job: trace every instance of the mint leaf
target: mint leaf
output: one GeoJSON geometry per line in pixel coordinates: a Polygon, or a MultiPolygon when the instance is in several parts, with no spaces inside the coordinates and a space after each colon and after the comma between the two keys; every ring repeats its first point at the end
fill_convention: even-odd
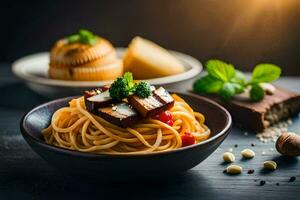
{"type": "Polygon", "coordinates": [[[250,97],[252,101],[259,101],[263,99],[265,94],[264,90],[263,89],[260,85],[256,84],[253,84],[251,89],[250,92],[250,97]]]}
{"type": "Polygon", "coordinates": [[[244,91],[244,87],[241,85],[240,84],[227,82],[226,84],[225,82],[219,93],[220,96],[222,100],[227,101],[233,96],[236,94],[239,94],[243,92],[244,91]]]}
{"type": "Polygon", "coordinates": [[[205,75],[207,76],[202,77],[195,82],[193,86],[194,90],[194,91],[206,93],[215,93],[219,92],[219,91],[222,87],[223,86],[223,82],[218,79],[217,79],[210,75],[205,75]]]}
{"type": "Polygon", "coordinates": [[[92,45],[95,45],[97,41],[97,38],[96,37],[92,37],[85,40],[87,41],[85,43],[92,45]]]}
{"type": "Polygon", "coordinates": [[[83,29],[82,29],[80,30],[79,31],[80,40],[83,44],[84,43],[92,45],[96,44],[97,38],[93,33],[87,30],[83,29]]]}
{"type": "Polygon", "coordinates": [[[245,84],[247,80],[246,81],[246,76],[240,71],[239,70],[235,70],[235,76],[229,81],[243,85],[245,84]]]}
{"type": "Polygon", "coordinates": [[[240,93],[244,92],[245,86],[251,86],[250,95],[251,100],[256,101],[263,100],[265,93],[263,89],[259,84],[271,82],[279,78],[281,73],[281,69],[277,66],[272,64],[261,64],[257,65],[253,71],[250,81],[247,81],[246,77],[241,71],[235,70],[234,66],[225,62],[215,59],[211,59],[206,64],[206,68],[209,74],[199,79],[194,83],[193,87],[195,92],[210,93],[218,93],[222,100],[226,101],[233,96],[240,93]]]}
{"type": "Polygon", "coordinates": [[[84,44],[88,44],[92,45],[96,44],[97,40],[97,36],[93,34],[93,33],[89,31],[84,29],[80,29],[78,33],[79,34],[75,34],[68,37],[67,38],[69,44],[77,42],[80,42],[84,44]]]}
{"type": "Polygon", "coordinates": [[[85,29],[80,29],[79,32],[80,37],[93,37],[94,36],[93,33],[85,29]]]}
{"type": "Polygon", "coordinates": [[[74,43],[79,41],[80,37],[78,34],[75,34],[67,37],[68,43],[74,43]]]}
{"type": "Polygon", "coordinates": [[[232,84],[228,82],[229,83],[225,83],[219,92],[219,94],[222,100],[227,101],[233,96],[234,96],[235,92],[235,87],[232,85],[234,84],[232,84]]]}
{"type": "Polygon", "coordinates": [[[237,83],[231,83],[232,85],[235,89],[235,94],[239,94],[244,92],[244,86],[237,83]]]}
{"type": "Polygon", "coordinates": [[[212,59],[214,60],[209,60],[206,64],[206,68],[209,74],[217,79],[221,80],[225,82],[229,81],[231,79],[235,76],[235,70],[233,66],[234,65],[228,64],[220,60],[216,60],[212,59]]]}
{"type": "Polygon", "coordinates": [[[281,69],[277,66],[272,64],[258,64],[254,69],[252,73],[252,77],[251,78],[250,83],[270,82],[274,81],[279,78],[281,73],[281,69]]]}

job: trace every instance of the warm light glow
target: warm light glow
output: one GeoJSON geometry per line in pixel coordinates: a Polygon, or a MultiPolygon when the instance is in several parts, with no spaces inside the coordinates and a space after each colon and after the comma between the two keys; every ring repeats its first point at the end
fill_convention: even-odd
{"type": "MultiPolygon", "coordinates": [[[[251,0],[253,1],[249,1],[249,6],[246,7],[248,8],[241,8],[243,14],[239,17],[235,21],[232,26],[231,31],[228,35],[227,38],[224,43],[225,47],[229,41],[238,34],[240,36],[247,32],[255,30],[256,26],[261,22],[259,21],[266,19],[267,17],[271,18],[270,23],[277,26],[281,27],[285,20],[283,14],[287,9],[290,5],[291,1],[283,0],[251,0]]],[[[281,31],[283,30],[279,30],[277,31],[281,31]]]]}

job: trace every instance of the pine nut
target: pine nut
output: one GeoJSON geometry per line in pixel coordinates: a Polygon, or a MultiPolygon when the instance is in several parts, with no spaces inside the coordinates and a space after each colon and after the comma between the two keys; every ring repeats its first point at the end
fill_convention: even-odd
{"type": "Polygon", "coordinates": [[[245,150],[241,151],[241,155],[245,158],[249,159],[254,157],[255,156],[255,152],[250,149],[243,149],[245,150]]]}
{"type": "Polygon", "coordinates": [[[277,163],[273,161],[266,161],[262,164],[264,164],[264,168],[270,170],[275,170],[277,167],[277,163]]]}
{"type": "Polygon", "coordinates": [[[226,162],[231,163],[235,161],[235,157],[234,154],[233,154],[230,152],[225,152],[223,155],[223,160],[226,162]]]}
{"type": "Polygon", "coordinates": [[[237,165],[232,165],[228,166],[226,170],[228,174],[240,174],[242,171],[242,167],[237,165]]]}

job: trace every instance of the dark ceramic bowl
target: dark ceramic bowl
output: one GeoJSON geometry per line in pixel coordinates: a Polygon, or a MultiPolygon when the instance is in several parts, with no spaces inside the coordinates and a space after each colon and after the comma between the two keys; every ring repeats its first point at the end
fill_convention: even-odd
{"type": "Polygon", "coordinates": [[[41,130],[48,126],[50,122],[52,114],[58,109],[68,104],[68,101],[75,97],[70,97],[56,100],[46,103],[35,108],[26,114],[23,118],[20,125],[22,134],[25,139],[35,152],[51,164],[60,170],[67,172],[76,173],[77,175],[85,173],[92,175],[109,176],[107,177],[118,176],[133,176],[150,175],[154,174],[157,175],[178,173],[183,172],[194,167],[208,157],[222,142],[229,133],[232,121],[229,112],[224,108],[218,104],[206,98],[191,94],[178,94],[185,99],[194,110],[203,113],[206,118],[206,124],[211,130],[211,137],[207,140],[194,145],[166,152],[156,152],[143,155],[103,155],[88,153],[84,153],[76,151],[64,149],[46,144],[43,139],[41,134],[41,130]]]}

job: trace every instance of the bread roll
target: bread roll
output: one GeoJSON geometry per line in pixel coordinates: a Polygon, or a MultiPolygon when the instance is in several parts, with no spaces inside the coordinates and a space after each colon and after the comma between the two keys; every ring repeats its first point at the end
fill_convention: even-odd
{"type": "Polygon", "coordinates": [[[50,57],[50,61],[48,73],[50,78],[57,79],[69,80],[82,81],[92,81],[113,80],[123,74],[123,64],[121,60],[117,58],[115,49],[110,42],[103,38],[97,37],[94,45],[77,42],[71,43],[70,44],[66,38],[57,41],[51,50],[50,57]]]}

